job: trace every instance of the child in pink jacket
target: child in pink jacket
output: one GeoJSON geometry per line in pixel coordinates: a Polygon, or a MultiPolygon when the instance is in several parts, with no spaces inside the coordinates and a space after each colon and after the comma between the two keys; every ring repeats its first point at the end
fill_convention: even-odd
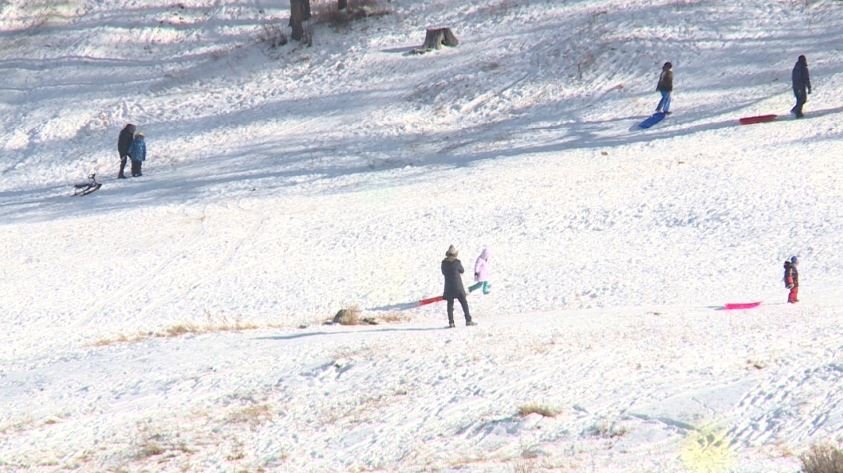
{"type": "Polygon", "coordinates": [[[475,282],[483,282],[482,289],[484,294],[488,294],[490,290],[489,276],[490,270],[489,258],[491,253],[488,248],[484,248],[478,257],[475,263],[474,272],[475,282]]]}

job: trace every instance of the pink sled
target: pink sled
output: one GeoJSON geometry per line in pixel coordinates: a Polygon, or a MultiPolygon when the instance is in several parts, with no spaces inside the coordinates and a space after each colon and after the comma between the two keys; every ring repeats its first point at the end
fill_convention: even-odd
{"type": "Polygon", "coordinates": [[[726,303],[723,308],[725,310],[748,309],[758,307],[763,301],[758,301],[756,302],[730,303],[726,303]]]}

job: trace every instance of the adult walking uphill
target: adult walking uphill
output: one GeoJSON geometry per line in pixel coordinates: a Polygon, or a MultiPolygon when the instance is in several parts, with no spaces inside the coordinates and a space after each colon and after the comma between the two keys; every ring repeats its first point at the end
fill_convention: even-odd
{"type": "Polygon", "coordinates": [[[812,89],[806,56],[800,55],[792,71],[792,85],[794,94],[796,99],[796,103],[790,112],[798,118],[803,118],[803,107],[807,100],[807,95],[811,93],[812,89]]]}
{"type": "MultiPolygon", "coordinates": [[[[796,99],[796,103],[790,111],[797,118],[804,118],[803,107],[807,100],[807,95],[812,92],[812,88],[809,71],[807,65],[807,60],[804,55],[800,55],[792,70],[792,86],[794,95],[796,99]]],[[[766,114],[763,115],[743,117],[738,120],[740,124],[745,125],[775,121],[779,116],[775,114],[766,114]]]]}
{"type": "Polygon", "coordinates": [[[796,256],[792,256],[790,260],[786,260],[784,264],[784,280],[786,288],[790,290],[787,303],[795,303],[799,302],[798,298],[799,278],[797,266],[798,264],[798,260],[796,256]]]}
{"type": "Polygon", "coordinates": [[[662,68],[657,85],[656,90],[662,95],[658,103],[654,114],[649,117],[639,124],[640,128],[645,129],[649,128],[663,120],[670,113],[671,95],[673,88],[673,75],[671,62],[665,62],[662,68]]]}
{"type": "Polygon", "coordinates": [[[125,179],[124,170],[132,143],[134,139],[134,135],[136,128],[134,124],[126,124],[119,134],[118,143],[118,151],[120,158],[120,166],[118,176],[119,179],[125,179]]]}
{"type": "Polygon", "coordinates": [[[671,95],[673,88],[673,81],[672,62],[665,62],[659,77],[656,90],[661,93],[661,98],[656,108],[656,112],[662,112],[667,115],[670,114],[671,95]]]}
{"type": "Polygon", "coordinates": [[[441,264],[441,271],[444,277],[444,291],[443,296],[447,303],[447,313],[450,329],[455,327],[453,315],[454,305],[454,299],[459,300],[466,322],[466,326],[473,326],[477,324],[472,321],[467,301],[465,288],[464,288],[461,275],[465,272],[460,260],[457,258],[458,252],[454,246],[451,244],[446,252],[446,257],[441,264]]]}

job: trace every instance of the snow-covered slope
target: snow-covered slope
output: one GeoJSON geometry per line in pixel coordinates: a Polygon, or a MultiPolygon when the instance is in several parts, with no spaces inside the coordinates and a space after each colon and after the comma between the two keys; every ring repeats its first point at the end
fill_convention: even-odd
{"type": "Polygon", "coordinates": [[[13,471],[730,471],[794,471],[798,454],[815,442],[843,443],[842,289],[843,189],[841,177],[842,4],[832,1],[393,1],[379,4],[391,13],[339,26],[316,22],[313,46],[269,47],[264,39],[286,21],[287,3],[252,0],[10,2],[0,5],[0,329],[0,467],[13,471]],[[444,331],[444,304],[408,309],[412,302],[441,292],[440,258],[452,242],[468,271],[484,245],[492,249],[492,294],[469,298],[479,328],[444,331]],[[150,154],[142,178],[117,181],[116,138],[127,121],[145,132],[150,154]],[[655,108],[657,71],[666,59],[675,65],[674,115],[646,132],[635,126],[655,108]],[[791,119],[790,69],[800,53],[808,57],[814,88],[801,121],[791,119]],[[458,48],[408,56],[431,25],[450,25],[462,42],[458,48]],[[399,321],[372,327],[321,327],[317,323],[354,304],[368,316],[399,321]],[[788,306],[780,262],[795,253],[802,260],[801,304],[788,306]],[[96,171],[105,186],[91,196],[70,199],[71,184],[96,171]],[[784,115],[774,123],[740,128],[737,117],[769,113],[784,115]],[[518,416],[518,408],[535,403],[559,411],[557,417],[518,416]],[[719,311],[723,302],[766,301],[755,311],[719,311]],[[699,451],[708,432],[725,441],[699,451]],[[723,469],[700,469],[722,459],[723,469]]]}

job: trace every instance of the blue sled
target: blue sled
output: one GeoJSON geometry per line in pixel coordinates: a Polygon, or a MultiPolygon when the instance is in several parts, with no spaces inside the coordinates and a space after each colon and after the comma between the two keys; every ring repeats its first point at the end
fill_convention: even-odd
{"type": "Polygon", "coordinates": [[[656,112],[651,116],[646,119],[639,124],[639,127],[643,129],[647,129],[658,123],[664,119],[666,114],[662,112],[656,112]]]}

